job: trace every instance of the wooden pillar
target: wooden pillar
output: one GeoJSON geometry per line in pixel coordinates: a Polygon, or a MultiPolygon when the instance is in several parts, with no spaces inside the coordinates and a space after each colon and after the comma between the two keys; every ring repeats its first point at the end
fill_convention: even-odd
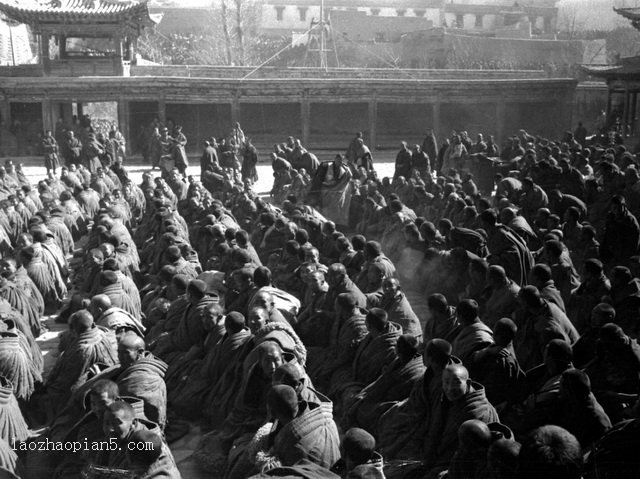
{"type": "Polygon", "coordinates": [[[129,123],[129,102],[121,95],[118,100],[118,104],[117,108],[118,112],[118,123],[119,129],[125,139],[128,148],[131,148],[130,138],[129,123]]]}
{"type": "Polygon", "coordinates": [[[501,144],[504,138],[505,123],[506,109],[506,103],[502,97],[497,100],[496,106],[496,143],[501,144]]]}
{"type": "Polygon", "coordinates": [[[240,107],[239,96],[240,95],[236,94],[233,99],[231,105],[231,117],[232,125],[236,126],[235,125],[236,122],[241,122],[240,107]]]}
{"type": "Polygon", "coordinates": [[[118,76],[124,76],[124,67],[123,44],[122,46],[123,39],[119,36],[115,36],[113,40],[114,40],[115,44],[115,55],[113,59],[114,65],[115,74],[118,76]]]}
{"type": "Polygon", "coordinates": [[[302,144],[306,146],[309,142],[310,138],[311,107],[309,99],[308,91],[303,92],[300,105],[301,109],[301,134],[302,144]]]}
{"type": "Polygon", "coordinates": [[[432,107],[432,123],[431,127],[433,131],[436,138],[439,138],[440,130],[440,126],[441,104],[441,99],[439,94],[438,97],[432,107]]]}
{"type": "Polygon", "coordinates": [[[374,95],[374,98],[369,101],[368,108],[368,119],[369,141],[369,146],[372,151],[375,150],[376,146],[377,133],[376,129],[377,121],[378,105],[377,100],[374,95]]]}
{"type": "Polygon", "coordinates": [[[50,35],[47,33],[42,33],[40,36],[40,52],[41,62],[43,69],[44,75],[49,75],[51,70],[49,51],[50,35]]]}
{"type": "Polygon", "coordinates": [[[50,99],[46,99],[42,101],[42,113],[43,131],[51,130],[52,132],[55,131],[55,123],[56,121],[55,116],[55,112],[53,107],[53,103],[50,99]]]}
{"type": "Polygon", "coordinates": [[[161,96],[158,102],[158,117],[161,123],[166,126],[166,101],[164,96],[161,96]]]}
{"type": "Polygon", "coordinates": [[[11,122],[10,103],[9,99],[7,97],[0,99],[0,120],[4,122],[4,126],[7,130],[11,122]]]}
{"type": "Polygon", "coordinates": [[[629,112],[630,95],[629,91],[627,87],[625,87],[624,95],[623,114],[621,119],[622,123],[622,133],[624,137],[627,133],[628,118],[629,112]]]}
{"type": "Polygon", "coordinates": [[[630,107],[629,130],[629,135],[633,135],[635,131],[636,116],[637,100],[637,92],[632,92],[630,95],[630,99],[631,103],[630,107]]]}

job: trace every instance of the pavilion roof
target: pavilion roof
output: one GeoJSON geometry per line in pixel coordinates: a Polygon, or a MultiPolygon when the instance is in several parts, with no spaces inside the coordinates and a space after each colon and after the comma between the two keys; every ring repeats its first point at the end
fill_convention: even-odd
{"type": "Polygon", "coordinates": [[[617,80],[630,79],[635,80],[640,79],[640,57],[629,57],[621,59],[619,65],[586,65],[582,67],[586,72],[594,76],[612,80],[617,80]]]}
{"type": "Polygon", "coordinates": [[[153,22],[150,16],[146,0],[139,1],[134,0],[10,0],[0,0],[0,11],[9,18],[17,22],[35,26],[45,24],[81,24],[135,22],[141,25],[153,22]]]}
{"type": "Polygon", "coordinates": [[[630,8],[615,8],[614,6],[614,11],[618,14],[627,19],[631,21],[633,27],[640,30],[640,7],[630,8]]]}

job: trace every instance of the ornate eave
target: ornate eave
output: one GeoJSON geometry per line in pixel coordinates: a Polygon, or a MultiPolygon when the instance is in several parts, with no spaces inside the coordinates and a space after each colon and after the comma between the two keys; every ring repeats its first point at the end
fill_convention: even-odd
{"type": "Polygon", "coordinates": [[[11,20],[31,26],[36,33],[101,35],[110,31],[139,34],[144,27],[155,23],[149,12],[147,1],[85,0],[53,0],[48,3],[35,3],[24,6],[24,2],[13,4],[6,1],[0,0],[0,11],[11,20]]]}

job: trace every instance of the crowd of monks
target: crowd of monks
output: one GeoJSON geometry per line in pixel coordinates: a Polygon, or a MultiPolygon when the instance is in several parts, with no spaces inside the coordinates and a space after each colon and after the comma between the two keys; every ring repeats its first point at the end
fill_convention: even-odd
{"type": "Polygon", "coordinates": [[[8,161],[0,176],[0,478],[180,478],[170,446],[197,426],[203,433],[192,459],[207,477],[234,479],[278,477],[305,478],[499,479],[504,478],[640,478],[640,348],[636,341],[640,331],[640,177],[638,161],[616,134],[587,137],[567,133],[557,140],[534,137],[522,130],[500,151],[494,143],[456,133],[439,147],[431,131],[422,145],[400,145],[393,178],[378,178],[370,150],[359,133],[344,154],[322,164],[293,137],[274,148],[271,158],[275,178],[271,201],[255,194],[249,182],[225,171],[207,143],[203,161],[203,183],[174,169],[157,177],[146,171],[140,185],[132,183],[123,164],[69,165],[34,185],[8,161]],[[45,332],[45,314],[66,325],[59,338],[59,357],[47,373],[37,338],[45,332]],[[492,188],[479,190],[470,171],[479,157],[491,158],[497,170],[492,188]],[[204,182],[212,171],[222,180],[204,182]]]}

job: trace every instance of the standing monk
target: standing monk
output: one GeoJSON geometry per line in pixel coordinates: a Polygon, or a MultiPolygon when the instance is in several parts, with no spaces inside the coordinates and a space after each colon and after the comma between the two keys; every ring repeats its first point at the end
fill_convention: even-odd
{"type": "Polygon", "coordinates": [[[58,167],[60,166],[59,161],[59,155],[58,157],[59,149],[58,144],[52,134],[52,130],[46,130],[42,143],[43,145],[45,166],[48,175],[51,171],[55,175],[58,167]]]}

